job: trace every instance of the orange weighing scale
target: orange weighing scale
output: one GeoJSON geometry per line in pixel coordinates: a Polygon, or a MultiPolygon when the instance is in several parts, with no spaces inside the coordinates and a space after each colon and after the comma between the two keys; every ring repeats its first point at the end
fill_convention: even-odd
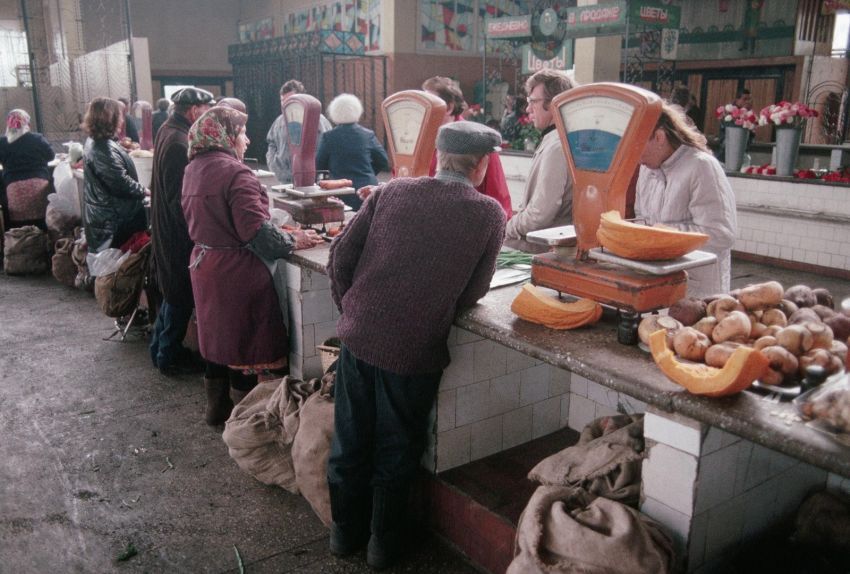
{"type": "Polygon", "coordinates": [[[346,195],[355,193],[354,187],[349,187],[331,190],[324,190],[316,184],[317,172],[315,166],[315,157],[318,140],[318,126],[322,107],[320,101],[307,94],[293,94],[285,99],[282,108],[291,156],[293,180],[291,184],[272,186],[273,191],[286,193],[286,198],[273,197],[272,205],[288,212],[295,221],[303,225],[322,225],[334,222],[343,222],[345,204],[334,196],[346,195]]]}
{"type": "Polygon", "coordinates": [[[686,295],[687,275],[685,269],[711,263],[717,258],[712,254],[695,251],[677,261],[632,261],[602,250],[596,236],[602,212],[617,210],[623,218],[633,217],[636,185],[640,156],[661,114],[662,104],[658,95],[630,85],[611,83],[598,83],[577,87],[552,99],[555,122],[573,180],[573,225],[527,234],[528,242],[548,244],[553,250],[534,257],[532,264],[532,283],[560,292],[591,299],[619,310],[621,320],[617,339],[623,344],[637,343],[637,321],[640,314],[668,307],[686,295]],[[574,254],[566,246],[575,246],[574,254]]]}
{"type": "Polygon", "coordinates": [[[419,177],[428,175],[436,144],[437,133],[444,119],[447,108],[445,102],[438,97],[426,92],[417,90],[407,90],[393,94],[385,99],[382,104],[382,115],[387,132],[390,151],[396,177],[419,177]]]}

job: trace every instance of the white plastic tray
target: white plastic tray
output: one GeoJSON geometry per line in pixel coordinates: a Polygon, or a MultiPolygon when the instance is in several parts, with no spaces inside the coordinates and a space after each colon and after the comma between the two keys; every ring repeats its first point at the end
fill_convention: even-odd
{"type": "Polygon", "coordinates": [[[571,246],[576,244],[576,234],[574,225],[563,226],[545,229],[529,232],[526,236],[526,240],[530,243],[552,246],[571,246]]]}
{"type": "Polygon", "coordinates": [[[286,184],[279,186],[274,186],[273,190],[284,192],[294,197],[308,198],[347,195],[353,194],[357,191],[352,187],[346,187],[337,189],[327,190],[323,189],[317,185],[302,187],[295,187],[291,184],[286,184]]]}
{"type": "Polygon", "coordinates": [[[637,261],[617,256],[600,248],[589,249],[588,257],[594,260],[616,264],[621,266],[655,275],[665,275],[674,272],[707,265],[715,262],[717,258],[715,254],[703,251],[695,250],[677,259],[660,261],[637,261]]]}

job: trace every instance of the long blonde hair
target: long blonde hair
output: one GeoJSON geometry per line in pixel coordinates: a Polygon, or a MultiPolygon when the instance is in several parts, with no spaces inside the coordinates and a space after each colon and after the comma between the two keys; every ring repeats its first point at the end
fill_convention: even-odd
{"type": "Polygon", "coordinates": [[[660,129],[664,130],[669,143],[674,150],[683,145],[693,147],[710,153],[705,135],[687,121],[687,117],[681,109],[673,105],[666,103],[662,103],[662,114],[657,123],[655,129],[660,129]]]}

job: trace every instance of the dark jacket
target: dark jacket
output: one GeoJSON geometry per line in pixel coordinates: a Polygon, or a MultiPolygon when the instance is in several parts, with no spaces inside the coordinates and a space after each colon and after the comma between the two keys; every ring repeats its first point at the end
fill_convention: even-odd
{"type": "Polygon", "coordinates": [[[155,142],[155,140],[158,132],[162,125],[166,122],[169,117],[168,112],[160,110],[153,113],[152,116],[152,136],[155,142]]]}
{"type": "Polygon", "coordinates": [[[139,183],[134,163],[124,149],[115,141],[108,139],[93,140],[90,138],[86,141],[84,154],[85,198],[85,231],[89,252],[94,253],[109,247],[119,248],[131,235],[147,228],[143,202],[145,195],[145,188],[139,183]]]}
{"type": "Polygon", "coordinates": [[[38,178],[50,180],[50,175],[47,164],[55,155],[49,143],[40,133],[28,132],[20,137],[10,144],[5,136],[0,137],[0,162],[3,166],[3,179],[6,184],[33,178],[38,178]]]}
{"type": "Polygon", "coordinates": [[[188,163],[188,131],[191,125],[186,117],[175,112],[161,127],[155,142],[151,184],[151,219],[154,265],[158,284],[165,300],[170,304],[185,307],[193,307],[194,303],[188,266],[193,244],[189,234],[181,203],[181,195],[185,168],[188,163]]]}
{"type": "MultiPolygon", "coordinates": [[[[357,124],[341,124],[321,136],[316,155],[316,170],[329,170],[332,179],[352,179],[355,189],[368,185],[375,185],[378,181],[375,174],[388,168],[388,160],[386,152],[377,139],[374,132],[357,124]]],[[[363,202],[355,195],[341,196],[341,199],[357,210],[363,202]]]]}

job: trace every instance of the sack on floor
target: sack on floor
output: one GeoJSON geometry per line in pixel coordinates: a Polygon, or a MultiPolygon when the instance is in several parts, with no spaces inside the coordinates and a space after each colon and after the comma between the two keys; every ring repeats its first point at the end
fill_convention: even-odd
{"type": "Polygon", "coordinates": [[[277,380],[260,383],[233,409],[222,436],[230,455],[240,468],[261,482],[279,486],[293,493],[299,493],[292,457],[292,445],[299,427],[301,410],[308,397],[320,389],[321,383],[317,378],[307,382],[290,377],[277,380]]]}
{"type": "Polygon", "coordinates": [[[79,227],[74,230],[75,238],[71,255],[74,262],[77,267],[77,273],[74,283],[75,288],[93,293],[94,287],[94,279],[88,271],[87,262],[87,243],[83,228],[79,227]]]}
{"type": "Polygon", "coordinates": [[[52,275],[61,283],[70,287],[74,287],[78,269],[71,255],[74,244],[73,238],[61,238],[55,244],[55,252],[51,261],[51,267],[52,275]]]}
{"type": "Polygon", "coordinates": [[[118,318],[129,315],[137,305],[144,285],[144,279],[146,274],[148,255],[150,251],[150,244],[148,244],[137,253],[131,253],[115,272],[97,277],[95,281],[95,297],[103,313],[110,317],[118,318]]]}
{"type": "Polygon", "coordinates": [[[578,443],[544,459],[529,472],[528,478],[544,485],[558,485],[584,488],[590,493],[637,507],[640,493],[642,459],[646,457],[643,435],[643,415],[617,415],[602,417],[593,421],[583,429],[578,443]]]}
{"type": "Polygon", "coordinates": [[[334,429],[334,412],[333,389],[335,378],[335,372],[328,372],[323,376],[320,390],[307,398],[301,410],[299,427],[292,445],[292,455],[297,487],[310,504],[316,514],[326,526],[330,525],[331,513],[327,475],[327,469],[334,429]]]}
{"type": "Polygon", "coordinates": [[[4,238],[4,270],[9,275],[40,274],[46,273],[49,269],[50,262],[49,257],[49,248],[47,236],[43,231],[34,226],[25,226],[6,231],[4,238]]]}
{"type": "Polygon", "coordinates": [[[517,529],[514,558],[506,574],[571,574],[579,572],[583,574],[657,574],[670,572],[674,564],[672,541],[656,523],[636,510],[618,502],[595,496],[581,489],[561,486],[540,486],[532,496],[520,519],[517,529]]]}

